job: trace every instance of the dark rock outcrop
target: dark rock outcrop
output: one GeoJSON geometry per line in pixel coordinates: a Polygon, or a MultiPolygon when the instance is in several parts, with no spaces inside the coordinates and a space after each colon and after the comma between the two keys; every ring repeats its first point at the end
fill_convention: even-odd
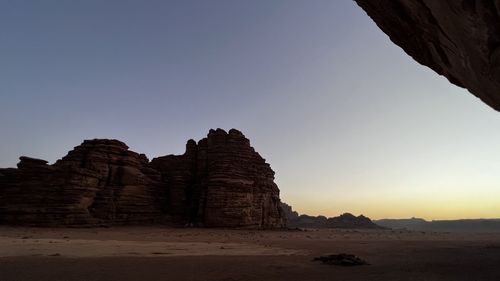
{"type": "Polygon", "coordinates": [[[210,131],[208,137],[197,143],[192,140],[188,141],[186,152],[178,156],[172,155],[156,158],[150,163],[145,155],[130,151],[126,145],[120,141],[99,139],[85,141],[53,165],[49,165],[44,160],[22,157],[17,169],[0,169],[0,223],[53,226],[90,226],[102,224],[143,224],[158,223],[184,225],[191,224],[210,226],[267,228],[284,226],[285,222],[280,205],[279,190],[274,181],[274,173],[268,164],[253,148],[241,132],[233,129],[228,133],[219,129],[210,131]]]}
{"type": "Polygon", "coordinates": [[[315,261],[320,261],[325,264],[330,265],[348,266],[369,265],[369,263],[362,259],[354,255],[350,254],[340,253],[342,254],[332,254],[330,255],[317,257],[312,260],[315,261]]]}
{"type": "Polygon", "coordinates": [[[328,218],[324,216],[318,216],[300,215],[295,211],[293,211],[292,207],[285,203],[281,203],[283,211],[287,220],[287,226],[290,228],[333,228],[356,229],[371,229],[384,228],[372,222],[369,218],[362,215],[358,216],[357,217],[349,213],[345,213],[339,216],[335,217],[328,218]]]}
{"type": "Polygon", "coordinates": [[[496,0],[487,1],[467,0],[355,0],[390,38],[394,43],[398,45],[419,63],[428,66],[436,72],[447,77],[450,82],[460,87],[464,87],[494,109],[500,111],[500,1],[496,0]]]}

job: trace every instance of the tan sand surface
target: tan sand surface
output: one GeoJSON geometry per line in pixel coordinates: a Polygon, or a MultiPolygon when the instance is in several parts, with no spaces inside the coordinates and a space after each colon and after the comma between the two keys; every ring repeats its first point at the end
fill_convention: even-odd
{"type": "Polygon", "coordinates": [[[447,280],[500,281],[500,234],[464,234],[379,230],[320,230],[298,231],[272,230],[267,231],[247,230],[148,227],[76,228],[46,228],[0,227],[0,281],[61,280],[65,281],[112,280],[289,280],[447,280]],[[368,261],[371,265],[354,267],[331,266],[312,261],[315,256],[342,252],[354,254],[368,261]]]}
{"type": "Polygon", "coordinates": [[[95,257],[118,256],[192,256],[215,255],[286,255],[299,254],[303,251],[261,246],[262,245],[240,243],[198,242],[164,242],[142,241],[99,240],[79,239],[50,239],[46,238],[36,239],[16,239],[5,237],[0,237],[0,257],[29,256],[54,256],[77,257],[95,257]]]}

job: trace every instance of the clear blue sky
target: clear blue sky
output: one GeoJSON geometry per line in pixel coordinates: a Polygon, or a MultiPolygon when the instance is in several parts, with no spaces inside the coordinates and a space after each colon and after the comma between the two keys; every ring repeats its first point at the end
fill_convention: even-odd
{"type": "Polygon", "coordinates": [[[389,40],[353,1],[312,0],[192,1],[71,1],[1,1],[0,10],[0,167],[15,166],[20,155],[42,158],[53,162],[86,138],[115,138],[125,141],[134,151],[146,153],[150,158],[172,153],[182,153],[187,139],[204,137],[210,128],[240,128],[251,140],[252,144],[272,165],[284,200],[303,213],[333,215],[347,211],[376,218],[420,216],[425,218],[500,217],[500,115],[463,90],[451,85],[447,80],[415,62],[389,40]]]}

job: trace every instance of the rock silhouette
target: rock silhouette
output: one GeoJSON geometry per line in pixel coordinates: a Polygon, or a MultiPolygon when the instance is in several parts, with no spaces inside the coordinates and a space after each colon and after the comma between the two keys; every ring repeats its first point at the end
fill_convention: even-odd
{"type": "Polygon", "coordinates": [[[312,260],[315,261],[320,261],[325,264],[331,265],[350,266],[365,265],[369,265],[369,263],[354,255],[350,254],[340,253],[342,254],[332,254],[330,255],[317,257],[312,260]]]}
{"type": "Polygon", "coordinates": [[[466,88],[472,93],[494,109],[500,112],[500,46],[500,5],[498,1],[480,1],[432,0],[355,0],[390,38],[394,43],[398,45],[419,63],[429,67],[439,74],[444,75],[452,83],[458,86],[466,88]]]}
{"type": "Polygon", "coordinates": [[[130,151],[124,143],[117,140],[98,139],[85,141],[51,166],[45,160],[21,157],[17,168],[0,169],[0,223],[11,224],[53,226],[92,226],[104,224],[146,224],[155,223],[179,225],[193,225],[217,227],[243,227],[262,228],[281,227],[286,224],[280,205],[279,190],[274,181],[274,173],[269,164],[251,147],[248,139],[234,128],[227,133],[221,129],[209,131],[208,136],[197,143],[193,140],[188,141],[184,155],[171,155],[155,158],[150,163],[145,155],[130,151]]]}
{"type": "Polygon", "coordinates": [[[290,228],[334,228],[357,229],[371,229],[384,228],[371,221],[371,219],[362,215],[358,216],[355,216],[349,213],[345,213],[341,215],[336,217],[332,217],[328,218],[324,216],[310,216],[304,214],[300,215],[295,211],[293,211],[292,207],[285,203],[281,203],[283,211],[287,221],[287,226],[290,228]]]}

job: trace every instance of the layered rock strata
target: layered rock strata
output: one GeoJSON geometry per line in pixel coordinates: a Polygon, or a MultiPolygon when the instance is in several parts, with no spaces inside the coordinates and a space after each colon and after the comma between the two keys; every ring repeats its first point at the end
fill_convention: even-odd
{"type": "Polygon", "coordinates": [[[189,140],[184,155],[170,155],[156,158],[149,162],[145,155],[130,151],[124,143],[116,140],[87,140],[52,165],[43,160],[21,157],[17,169],[0,169],[0,223],[13,224],[57,226],[90,226],[102,224],[117,224],[158,223],[184,225],[188,224],[218,227],[250,227],[259,228],[282,227],[286,223],[280,205],[279,190],[274,181],[274,172],[261,156],[251,147],[248,139],[240,132],[233,129],[228,132],[218,129],[209,131],[208,137],[197,142],[189,140]]]}
{"type": "Polygon", "coordinates": [[[500,112],[500,1],[496,0],[488,1],[466,0],[355,0],[390,38],[394,43],[398,45],[419,63],[429,67],[439,74],[444,75],[452,83],[458,86],[467,88],[471,93],[496,110],[500,112]]]}
{"type": "Polygon", "coordinates": [[[47,165],[46,161],[21,156],[17,169],[0,169],[0,222],[12,224],[45,225],[78,225],[87,224],[94,225],[104,223],[129,223],[152,222],[160,218],[158,194],[161,189],[159,183],[160,173],[147,166],[148,161],[145,157],[129,150],[125,144],[116,140],[89,140],[76,147],[65,156],[52,165],[47,165]]]}

